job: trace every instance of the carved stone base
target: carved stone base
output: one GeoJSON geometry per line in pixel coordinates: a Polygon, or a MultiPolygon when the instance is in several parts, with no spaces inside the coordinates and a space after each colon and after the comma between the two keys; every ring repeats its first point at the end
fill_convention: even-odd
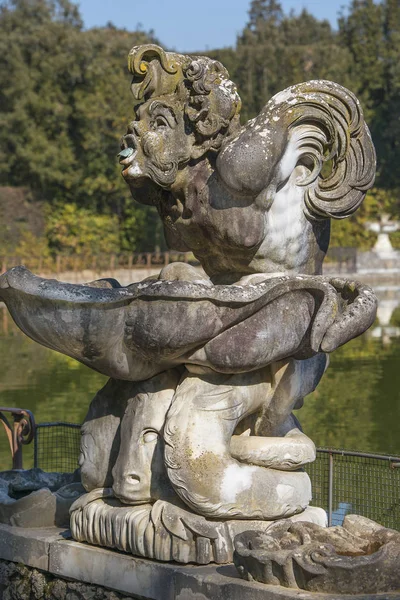
{"type": "Polygon", "coordinates": [[[279,585],[289,588],[314,592],[349,594],[376,594],[382,592],[400,592],[400,533],[386,528],[364,517],[356,515],[347,515],[342,527],[322,528],[312,523],[295,523],[290,519],[274,524],[266,533],[262,531],[247,531],[237,536],[235,540],[234,562],[241,576],[249,581],[255,581],[275,586],[279,585]]]}
{"type": "Polygon", "coordinates": [[[121,596],[125,599],[129,597],[153,600],[301,600],[355,600],[399,600],[399,592],[389,592],[367,596],[363,594],[351,596],[340,594],[329,596],[323,593],[301,591],[280,586],[266,586],[261,583],[247,581],[239,577],[234,565],[211,565],[204,566],[182,565],[151,560],[70,540],[67,531],[56,529],[27,529],[0,524],[0,597],[16,600],[22,600],[27,597],[43,600],[78,600],[83,589],[85,600],[90,598],[103,599],[105,594],[104,587],[111,591],[109,600],[115,600],[121,596]],[[49,585],[38,587],[40,582],[33,572],[30,578],[22,564],[33,570],[41,570],[49,585]],[[101,586],[94,590],[92,586],[101,586]]]}
{"type": "MultiPolygon", "coordinates": [[[[107,495],[107,490],[95,490],[76,501],[71,509],[71,530],[73,538],[77,541],[121,550],[135,555],[162,561],[172,561],[183,563],[207,564],[213,562],[220,564],[233,562],[233,541],[236,535],[249,530],[266,532],[271,526],[273,522],[245,520],[216,521],[207,519],[173,503],[160,500],[151,505],[127,506],[111,496],[111,489],[107,495]]],[[[315,523],[323,527],[326,522],[326,514],[322,509],[310,507],[293,519],[315,523]]]]}

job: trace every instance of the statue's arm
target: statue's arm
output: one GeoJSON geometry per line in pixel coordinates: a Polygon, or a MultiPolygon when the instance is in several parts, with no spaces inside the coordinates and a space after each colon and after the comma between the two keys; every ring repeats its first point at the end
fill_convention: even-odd
{"type": "Polygon", "coordinates": [[[314,297],[307,290],[297,290],[283,295],[262,307],[258,312],[216,336],[199,349],[187,356],[187,362],[204,366],[208,366],[217,371],[227,373],[232,373],[252,371],[297,354],[303,346],[308,344],[308,335],[315,308],[314,297]]]}
{"type": "Polygon", "coordinates": [[[333,278],[328,281],[336,290],[338,295],[341,299],[342,307],[334,321],[327,329],[322,339],[320,350],[324,352],[331,352],[349,341],[365,332],[373,323],[376,317],[377,307],[377,298],[371,288],[357,281],[340,278],[333,278]]]}

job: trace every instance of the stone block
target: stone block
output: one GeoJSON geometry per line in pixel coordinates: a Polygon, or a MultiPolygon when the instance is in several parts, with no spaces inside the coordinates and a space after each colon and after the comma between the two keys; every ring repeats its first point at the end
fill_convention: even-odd
{"type": "MultiPolygon", "coordinates": [[[[233,565],[225,565],[221,567],[214,565],[201,566],[191,565],[182,566],[171,563],[163,563],[130,556],[117,551],[113,551],[72,541],[52,542],[50,555],[49,570],[56,577],[74,579],[84,583],[92,584],[150,600],[289,600],[299,599],[296,592],[273,586],[268,589],[263,584],[247,582],[241,579],[233,565]]],[[[322,596],[315,594],[315,600],[322,600],[322,596]]],[[[302,600],[308,600],[310,596],[306,594],[302,600]]]]}
{"type": "Polygon", "coordinates": [[[0,524],[0,559],[6,560],[18,563],[23,563],[24,565],[48,571],[50,547],[53,542],[61,539],[68,534],[65,529],[51,528],[29,528],[15,527],[3,524],[0,524]]]}
{"type": "Polygon", "coordinates": [[[176,597],[174,593],[176,565],[172,564],[155,562],[126,555],[122,553],[80,543],[72,541],[60,541],[52,544],[50,553],[49,570],[52,574],[61,577],[71,578],[83,582],[98,585],[121,592],[142,596],[154,600],[172,600],[176,597]]]}
{"type": "MultiPolygon", "coordinates": [[[[112,591],[110,597],[137,597],[148,600],[326,600],[326,594],[310,592],[246,581],[240,578],[233,564],[220,566],[216,565],[199,566],[157,562],[142,558],[137,558],[124,553],[84,544],[67,539],[69,532],[55,528],[43,529],[27,529],[0,525],[0,560],[23,564],[41,570],[46,579],[66,589],[77,584],[82,592],[81,597],[87,597],[86,585],[99,586],[112,591]]],[[[350,596],[353,600],[400,600],[399,593],[390,593],[350,596]]],[[[349,596],[337,593],[334,600],[343,600],[349,596]]],[[[3,584],[0,572],[0,598],[3,584]]],[[[2,563],[5,569],[8,564],[2,563]]]]}

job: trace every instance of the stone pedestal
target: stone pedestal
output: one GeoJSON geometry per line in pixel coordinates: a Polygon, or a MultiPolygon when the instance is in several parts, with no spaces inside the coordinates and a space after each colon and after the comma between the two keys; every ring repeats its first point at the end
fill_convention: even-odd
{"type": "MultiPolygon", "coordinates": [[[[29,593],[45,582],[47,587],[43,589],[42,600],[66,600],[70,597],[87,598],[94,594],[102,600],[115,600],[125,598],[138,598],[146,600],[325,600],[329,597],[333,600],[347,600],[349,596],[316,594],[241,580],[233,564],[221,566],[199,566],[162,563],[80,543],[69,539],[69,531],[55,528],[44,530],[16,528],[0,524],[0,597],[9,597],[6,593],[19,592],[18,600],[30,599],[29,593]]],[[[368,600],[399,600],[400,594],[396,592],[368,596],[368,600]]],[[[353,595],[354,600],[366,600],[366,595],[353,595]]]]}

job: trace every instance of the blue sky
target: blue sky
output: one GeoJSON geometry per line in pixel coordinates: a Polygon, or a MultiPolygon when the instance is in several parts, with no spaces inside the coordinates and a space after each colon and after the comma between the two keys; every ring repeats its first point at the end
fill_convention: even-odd
{"type": "MultiPolygon", "coordinates": [[[[78,4],[86,27],[101,26],[111,20],[116,26],[134,30],[139,22],[145,30],[154,29],[156,35],[165,46],[184,52],[234,45],[236,37],[246,22],[250,0],[146,0],[79,0],[78,4]]],[[[283,0],[281,3],[286,13],[293,9],[298,13],[304,6],[319,19],[326,18],[336,27],[337,15],[341,8],[348,6],[350,0],[283,0]]]]}

